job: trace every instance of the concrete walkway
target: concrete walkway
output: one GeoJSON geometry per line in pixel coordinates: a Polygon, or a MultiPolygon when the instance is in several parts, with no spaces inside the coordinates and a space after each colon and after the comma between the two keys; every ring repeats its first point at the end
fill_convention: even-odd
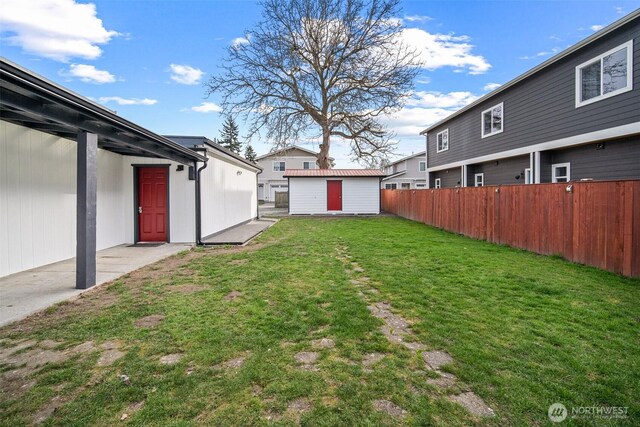
{"type": "Polygon", "coordinates": [[[276,222],[273,220],[264,220],[254,220],[247,223],[238,225],[206,239],[203,239],[203,243],[209,245],[222,245],[226,244],[233,245],[242,245],[244,244],[268,228],[276,222]]]}
{"type": "MultiPolygon", "coordinates": [[[[31,314],[46,308],[54,304],[75,297],[86,290],[75,290],[75,258],[66,260],[0,278],[0,326],[22,319],[31,314]]],[[[123,245],[99,251],[97,255],[97,285],[111,281],[127,273],[180,252],[191,248],[192,244],[164,244],[154,247],[137,246],[133,247],[123,245]]]]}
{"type": "Polygon", "coordinates": [[[261,218],[276,218],[285,217],[289,216],[288,208],[275,208],[275,205],[272,201],[271,203],[267,202],[259,206],[259,210],[261,218]]]}

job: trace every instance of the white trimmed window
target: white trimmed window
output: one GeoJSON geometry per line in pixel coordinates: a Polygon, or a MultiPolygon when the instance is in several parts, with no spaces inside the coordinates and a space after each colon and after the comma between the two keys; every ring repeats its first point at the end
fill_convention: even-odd
{"type": "Polygon", "coordinates": [[[312,161],[307,161],[303,162],[303,169],[307,170],[312,169],[316,169],[316,162],[312,161]]]}
{"type": "Polygon", "coordinates": [[[482,126],[482,138],[490,136],[503,132],[504,124],[504,111],[503,102],[483,111],[481,116],[482,126]]]}
{"type": "Polygon", "coordinates": [[[393,190],[397,189],[397,184],[395,183],[387,183],[389,184],[385,184],[385,189],[395,189],[393,190]]]}
{"type": "Polygon", "coordinates": [[[415,186],[417,188],[426,188],[426,183],[416,183],[415,186]]]}
{"type": "Polygon", "coordinates": [[[632,90],[633,60],[633,39],[624,44],[608,51],[597,57],[578,65],[575,70],[576,78],[576,108],[632,90]]]}
{"type": "Polygon", "coordinates": [[[435,187],[433,188],[440,189],[441,187],[441,178],[436,178],[434,182],[435,187]]]}
{"type": "Polygon", "coordinates": [[[478,174],[474,174],[474,186],[476,187],[480,187],[484,186],[484,174],[482,173],[476,173],[478,174]]]}
{"type": "Polygon", "coordinates": [[[425,172],[426,170],[426,161],[420,161],[419,164],[419,172],[425,172]]]}
{"type": "Polygon", "coordinates": [[[411,184],[409,183],[401,183],[401,187],[399,188],[404,189],[409,189],[411,188],[411,184]]]}
{"type": "Polygon", "coordinates": [[[286,169],[286,162],[282,161],[273,161],[273,171],[276,172],[281,171],[285,171],[286,169]]]}
{"type": "Polygon", "coordinates": [[[533,183],[533,179],[532,170],[531,168],[525,168],[524,172],[525,180],[525,184],[531,184],[533,183]]]}
{"type": "Polygon", "coordinates": [[[447,151],[449,148],[449,131],[450,130],[446,129],[445,130],[438,133],[437,133],[436,137],[437,145],[437,152],[447,151]]]}
{"type": "Polygon", "coordinates": [[[552,165],[552,182],[555,183],[567,182],[570,181],[570,163],[560,163],[552,165]]]}

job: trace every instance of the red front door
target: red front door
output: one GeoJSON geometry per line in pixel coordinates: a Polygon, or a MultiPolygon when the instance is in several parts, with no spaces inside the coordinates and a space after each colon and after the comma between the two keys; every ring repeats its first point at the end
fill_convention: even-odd
{"type": "Polygon", "coordinates": [[[327,211],[342,211],[342,181],[338,180],[327,180],[327,211]]]}
{"type": "Polygon", "coordinates": [[[139,241],[168,241],[167,231],[168,227],[167,195],[168,181],[168,168],[160,167],[140,167],[138,171],[138,218],[139,241]]]}

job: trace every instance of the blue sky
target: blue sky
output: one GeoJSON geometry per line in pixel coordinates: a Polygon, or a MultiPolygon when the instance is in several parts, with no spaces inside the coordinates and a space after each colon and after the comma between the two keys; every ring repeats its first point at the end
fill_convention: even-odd
{"type": "MultiPolygon", "coordinates": [[[[256,1],[190,0],[145,1],[119,0],[77,1],[71,0],[2,0],[0,11],[0,55],[102,104],[124,117],[160,134],[202,135],[213,138],[218,136],[222,121],[215,93],[207,99],[204,85],[209,75],[216,73],[228,46],[239,41],[260,18],[260,8],[256,1]]],[[[498,86],[508,81],[596,31],[640,7],[640,1],[430,1],[404,0],[400,17],[406,27],[405,40],[420,50],[426,65],[416,82],[416,91],[404,109],[385,121],[396,134],[398,158],[424,149],[424,140],[417,132],[498,86]]],[[[351,167],[347,147],[341,141],[332,141],[332,153],[339,167],[351,167]]],[[[252,143],[259,155],[269,151],[270,145],[255,137],[252,143]]],[[[307,141],[307,148],[316,148],[314,141],[307,141]]]]}

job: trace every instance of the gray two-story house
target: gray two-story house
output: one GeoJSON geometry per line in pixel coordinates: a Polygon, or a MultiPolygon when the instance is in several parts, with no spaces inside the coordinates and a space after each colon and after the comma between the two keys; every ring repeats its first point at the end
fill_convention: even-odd
{"type": "Polygon", "coordinates": [[[624,17],[423,131],[426,138],[427,186],[432,188],[560,182],[584,180],[640,179],[640,9],[624,17]]]}
{"type": "Polygon", "coordinates": [[[287,179],[283,177],[285,171],[292,169],[317,169],[317,155],[318,153],[296,145],[291,145],[284,148],[260,156],[256,158],[256,163],[264,170],[258,177],[258,198],[262,201],[269,201],[273,202],[275,199],[275,192],[288,192],[288,183],[287,179]]]}
{"type": "Polygon", "coordinates": [[[426,163],[425,152],[423,151],[400,159],[384,167],[385,176],[382,180],[381,185],[383,189],[417,189],[426,188],[426,163]]]}

